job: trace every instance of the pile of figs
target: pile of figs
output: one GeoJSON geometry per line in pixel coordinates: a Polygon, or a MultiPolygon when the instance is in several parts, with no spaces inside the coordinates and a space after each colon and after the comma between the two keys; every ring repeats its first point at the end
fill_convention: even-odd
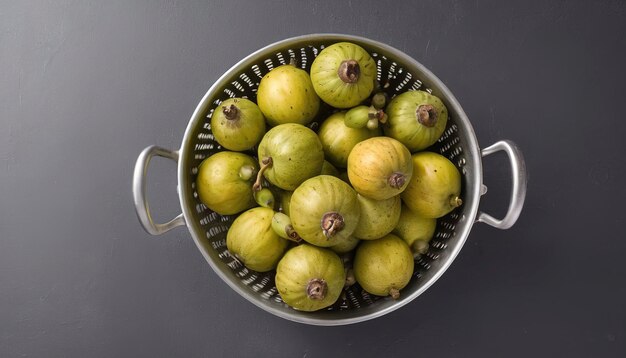
{"type": "Polygon", "coordinates": [[[237,215],[227,233],[226,242],[228,253],[252,271],[275,273],[276,288],[283,301],[296,310],[315,311],[334,305],[347,287],[357,284],[370,294],[398,299],[413,275],[415,259],[427,251],[436,227],[436,220],[461,205],[461,176],[455,165],[442,155],[428,150],[441,136],[448,120],[448,110],[440,99],[426,91],[409,90],[390,97],[376,78],[376,63],[365,49],[353,43],[339,42],[326,47],[317,55],[308,72],[292,63],[273,68],[260,81],[255,101],[245,98],[231,98],[222,102],[210,116],[210,128],[215,139],[224,149],[203,160],[198,169],[196,187],[199,198],[206,207],[221,215],[237,215]]]}

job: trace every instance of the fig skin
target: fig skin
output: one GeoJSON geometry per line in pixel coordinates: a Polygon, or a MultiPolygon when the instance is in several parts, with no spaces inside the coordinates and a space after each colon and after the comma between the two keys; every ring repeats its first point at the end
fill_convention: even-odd
{"type": "Polygon", "coordinates": [[[292,191],[304,181],[321,173],[324,160],[324,154],[321,143],[316,133],[303,125],[292,123],[286,123],[272,128],[265,134],[258,147],[258,157],[261,166],[266,158],[271,158],[271,163],[262,174],[270,183],[282,189],[292,191]]]}
{"type": "Polygon", "coordinates": [[[436,228],[437,220],[433,218],[426,218],[416,213],[404,204],[402,204],[399,220],[392,233],[403,239],[409,246],[414,254],[421,254],[423,249],[423,243],[415,243],[418,241],[422,241],[428,243],[434,235],[436,228]]]}
{"type": "Polygon", "coordinates": [[[213,211],[221,215],[230,215],[239,213],[255,206],[256,202],[253,194],[252,185],[254,177],[259,168],[255,159],[243,153],[225,151],[214,154],[204,160],[199,166],[196,181],[196,188],[200,201],[213,211]]]}
{"type": "Polygon", "coordinates": [[[278,264],[276,271],[275,281],[276,287],[281,297],[286,304],[297,310],[310,312],[325,308],[335,303],[340,296],[344,286],[346,277],[343,263],[337,254],[328,249],[317,247],[306,243],[292,248],[286,252],[278,264]]]}
{"type": "Polygon", "coordinates": [[[406,206],[419,215],[426,218],[439,218],[447,214],[462,204],[461,196],[461,174],[455,165],[445,157],[436,153],[424,151],[417,153],[412,156],[412,161],[414,170],[413,175],[401,197],[406,206]]]}
{"type": "Polygon", "coordinates": [[[359,194],[375,200],[385,200],[403,192],[408,184],[413,172],[413,165],[410,152],[401,142],[389,137],[374,137],[357,143],[348,156],[348,165],[347,170],[350,183],[359,194]]]}
{"type": "Polygon", "coordinates": [[[340,173],[339,172],[337,168],[332,165],[329,161],[325,160],[324,161],[320,175],[329,175],[333,176],[338,177],[340,173]]]}
{"type": "Polygon", "coordinates": [[[259,107],[253,102],[244,98],[230,98],[221,103],[212,114],[211,121],[211,130],[217,142],[226,149],[233,151],[242,151],[250,149],[258,144],[266,131],[265,119],[259,107]]]}
{"type": "Polygon", "coordinates": [[[440,138],[446,127],[448,116],[448,110],[441,100],[437,97],[427,92],[418,90],[415,90],[402,93],[392,99],[386,109],[387,118],[387,122],[384,128],[385,135],[395,138],[401,142],[413,153],[427,148],[433,144],[440,138]]]}
{"type": "Polygon", "coordinates": [[[350,153],[356,144],[362,141],[383,134],[380,129],[371,130],[365,127],[359,128],[352,128],[345,125],[345,119],[346,111],[331,114],[321,125],[318,133],[325,156],[329,162],[338,168],[346,168],[348,157],[350,153]]]}
{"type": "Polygon", "coordinates": [[[412,276],[414,269],[414,262],[413,255],[408,245],[400,238],[392,234],[388,234],[382,238],[368,241],[362,241],[356,250],[353,265],[354,274],[357,281],[365,291],[378,296],[391,296],[395,299],[399,298],[400,292],[409,282],[412,276]]]}
{"type": "Polygon", "coordinates": [[[376,200],[365,197],[359,194],[357,197],[358,199],[361,213],[358,225],[353,234],[357,238],[365,240],[372,240],[380,238],[390,233],[396,227],[400,217],[401,209],[401,200],[399,194],[388,199],[380,200],[376,200]]]}
{"type": "Polygon", "coordinates": [[[361,240],[353,236],[351,236],[336,245],[330,247],[331,250],[338,254],[345,254],[351,252],[359,243],[360,241],[361,240]]]}
{"type": "Polygon", "coordinates": [[[294,228],[301,238],[311,244],[322,247],[329,247],[337,245],[350,238],[359,222],[360,210],[356,193],[347,183],[336,177],[325,175],[321,175],[310,179],[301,184],[293,193],[290,202],[290,216],[294,228]],[[331,231],[326,225],[335,224],[331,231]]]}
{"type": "Polygon", "coordinates": [[[235,219],[228,231],[226,241],[227,247],[230,253],[238,259],[249,269],[260,272],[266,272],[275,269],[279,261],[282,257],[289,245],[289,241],[280,237],[272,227],[272,221],[274,214],[274,210],[263,207],[255,207],[244,212],[235,219]]]}
{"type": "Polygon", "coordinates": [[[287,123],[296,123],[305,125],[311,122],[317,114],[320,106],[320,100],[315,91],[308,73],[292,64],[286,64],[273,69],[262,78],[259,84],[257,92],[257,103],[260,109],[271,126],[287,123]]]}
{"type": "Polygon", "coordinates": [[[341,109],[355,107],[369,97],[373,90],[377,72],[376,63],[365,49],[355,44],[347,42],[339,42],[325,48],[320,52],[311,65],[311,79],[316,92],[322,100],[333,107],[341,109]]]}

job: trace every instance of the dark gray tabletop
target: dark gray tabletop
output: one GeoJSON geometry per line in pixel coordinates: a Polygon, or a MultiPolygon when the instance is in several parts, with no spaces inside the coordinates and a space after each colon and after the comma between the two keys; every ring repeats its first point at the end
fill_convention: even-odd
{"type": "MultiPolygon", "coordinates": [[[[501,1],[303,2],[190,2],[170,1],[4,2],[0,3],[0,357],[204,357],[208,356],[309,357],[353,356],[494,357],[625,357],[626,347],[625,181],[626,9],[625,1],[501,1]],[[290,322],[262,311],[232,291],[209,267],[184,227],[155,238],[143,231],[135,214],[131,191],[132,172],[138,153],[151,143],[176,150],[193,110],[210,85],[233,64],[256,49],[291,36],[320,32],[348,33],[372,38],[402,50],[429,68],[452,90],[471,120],[482,148],[504,138],[513,140],[523,149],[529,173],[528,194],[521,217],[513,228],[503,231],[476,223],[464,247],[448,271],[426,293],[398,311],[364,323],[339,327],[316,327],[290,322]]],[[[174,162],[154,160],[148,176],[148,195],[156,219],[162,221],[180,213],[174,162]]],[[[481,202],[481,209],[501,217],[508,203],[510,175],[505,155],[494,155],[483,162],[488,193],[481,202]]]]}

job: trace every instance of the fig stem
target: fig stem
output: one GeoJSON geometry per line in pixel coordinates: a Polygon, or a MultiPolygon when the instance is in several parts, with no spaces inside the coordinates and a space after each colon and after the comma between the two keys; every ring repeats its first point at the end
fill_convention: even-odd
{"type": "Polygon", "coordinates": [[[231,106],[223,106],[222,112],[227,120],[238,120],[240,117],[240,112],[238,108],[233,104],[229,105],[231,106]]]}
{"type": "Polygon", "coordinates": [[[400,296],[400,292],[399,290],[395,288],[391,288],[389,291],[389,295],[394,299],[398,299],[400,296]]]}
{"type": "Polygon", "coordinates": [[[359,78],[360,74],[360,67],[357,61],[352,59],[348,60],[343,60],[338,69],[338,76],[344,83],[348,83],[352,84],[357,82],[359,78]]]}
{"type": "Polygon", "coordinates": [[[308,282],[306,289],[307,294],[308,298],[315,300],[321,300],[325,298],[328,286],[324,279],[314,278],[308,282]]]}
{"type": "Polygon", "coordinates": [[[438,115],[435,109],[432,105],[428,104],[418,106],[416,111],[417,119],[419,123],[427,127],[433,127],[437,123],[438,115]]]}
{"type": "Polygon", "coordinates": [[[263,173],[273,164],[273,161],[271,157],[262,158],[260,170],[258,171],[256,180],[252,188],[255,191],[260,191],[262,188],[263,177],[263,173]]]}
{"type": "Polygon", "coordinates": [[[329,239],[344,228],[345,224],[343,216],[337,212],[328,212],[323,215],[321,222],[321,227],[323,232],[327,239],[329,239]]]}
{"type": "Polygon", "coordinates": [[[392,188],[399,189],[403,187],[403,186],[406,182],[406,177],[403,173],[395,172],[394,173],[390,175],[388,179],[388,183],[392,188]]]}
{"type": "Polygon", "coordinates": [[[296,243],[300,243],[302,242],[302,238],[299,235],[295,230],[292,225],[287,225],[285,228],[286,233],[290,240],[296,242],[296,243]]]}
{"type": "Polygon", "coordinates": [[[462,205],[463,203],[462,199],[457,196],[452,196],[450,200],[450,205],[453,207],[458,207],[462,205]]]}

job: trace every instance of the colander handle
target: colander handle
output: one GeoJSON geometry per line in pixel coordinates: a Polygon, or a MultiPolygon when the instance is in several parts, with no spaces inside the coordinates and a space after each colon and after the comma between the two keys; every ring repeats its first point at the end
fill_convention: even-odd
{"type": "Polygon", "coordinates": [[[182,213],[166,223],[155,223],[152,217],[146,197],[146,177],[149,164],[152,157],[157,156],[168,158],[178,163],[178,152],[169,150],[153,145],[144,149],[140,154],[135,165],[133,180],[133,193],[136,212],[140,222],[146,231],[153,235],[160,235],[176,227],[185,225],[185,221],[182,213]]]}
{"type": "Polygon", "coordinates": [[[512,174],[512,189],[509,206],[506,214],[503,219],[497,219],[486,213],[482,212],[479,213],[476,221],[485,223],[491,226],[501,229],[507,229],[514,225],[520,214],[525,200],[527,187],[527,173],[524,159],[520,150],[516,144],[509,140],[503,140],[497,142],[490,146],[481,150],[482,158],[499,151],[504,151],[508,156],[510,161],[512,174]]]}

